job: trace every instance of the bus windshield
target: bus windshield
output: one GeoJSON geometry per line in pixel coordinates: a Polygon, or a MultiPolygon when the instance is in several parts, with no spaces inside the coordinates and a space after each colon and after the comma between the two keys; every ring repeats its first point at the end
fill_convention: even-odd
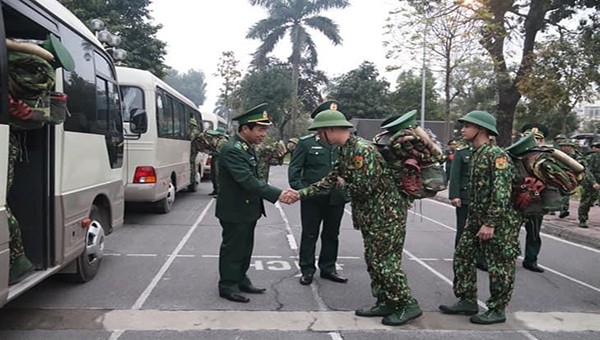
{"type": "Polygon", "coordinates": [[[145,109],[144,100],[144,96],[143,92],[140,88],[131,86],[121,86],[124,110],[123,117],[123,121],[128,122],[130,119],[130,115],[134,110],[139,109],[145,109]]]}

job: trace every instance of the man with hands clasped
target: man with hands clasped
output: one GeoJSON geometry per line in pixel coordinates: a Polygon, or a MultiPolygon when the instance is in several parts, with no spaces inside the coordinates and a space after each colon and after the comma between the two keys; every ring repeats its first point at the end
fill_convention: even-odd
{"type": "Polygon", "coordinates": [[[257,169],[257,159],[254,146],[262,142],[266,135],[271,122],[266,109],[267,104],[262,104],[232,119],[239,122],[238,133],[228,142],[223,147],[220,153],[218,178],[219,186],[219,192],[216,205],[216,216],[219,220],[222,227],[222,240],[219,257],[219,278],[218,288],[220,296],[231,301],[245,303],[251,301],[242,292],[253,294],[262,294],[267,289],[255,287],[246,274],[249,267],[254,243],[254,232],[258,219],[265,214],[263,198],[272,203],[279,201],[287,204],[291,204],[299,199],[299,194],[294,190],[290,189],[282,190],[259,179],[257,169]]]}

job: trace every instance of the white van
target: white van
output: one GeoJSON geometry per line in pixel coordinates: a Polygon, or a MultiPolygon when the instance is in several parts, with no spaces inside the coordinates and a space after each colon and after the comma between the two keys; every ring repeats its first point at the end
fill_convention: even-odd
{"type": "MultiPolygon", "coordinates": [[[[130,202],[142,202],[150,204],[160,213],[168,213],[174,204],[177,192],[187,188],[193,190],[197,179],[191,178],[190,163],[190,153],[191,143],[188,138],[188,124],[191,117],[195,118],[198,123],[203,118],[194,103],[148,71],[122,67],[116,67],[124,103],[124,118],[126,134],[125,150],[127,157],[127,169],[125,191],[125,201],[130,202]],[[145,112],[148,120],[147,132],[138,135],[128,134],[130,127],[130,117],[137,112],[145,112]]],[[[195,159],[195,169],[199,169],[200,156],[195,159]]],[[[195,170],[194,175],[200,179],[201,175],[195,170]]]]}
{"type": "Polygon", "coordinates": [[[92,32],[68,10],[55,0],[0,0],[0,259],[0,307],[54,273],[64,273],[68,278],[82,282],[91,280],[99,270],[102,259],[105,233],[123,224],[124,206],[123,173],[123,139],[120,95],[113,61],[92,32]],[[33,129],[18,131],[8,125],[7,83],[8,73],[6,38],[34,40],[46,40],[49,34],[55,34],[72,56],[76,67],[70,72],[58,67],[56,73],[54,90],[66,93],[69,115],[64,123],[33,129]],[[9,286],[8,281],[10,244],[7,217],[7,205],[18,220],[26,256],[33,264],[34,270],[23,276],[22,280],[9,286]],[[14,164],[15,174],[12,187],[7,189],[9,134],[19,140],[21,156],[14,164]]]}

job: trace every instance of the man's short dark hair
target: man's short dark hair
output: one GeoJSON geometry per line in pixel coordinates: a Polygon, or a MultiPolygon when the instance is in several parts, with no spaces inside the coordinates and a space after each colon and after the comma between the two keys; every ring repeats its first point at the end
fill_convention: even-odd
{"type": "Polygon", "coordinates": [[[238,132],[241,132],[243,127],[246,126],[251,130],[256,126],[258,126],[258,124],[256,123],[247,123],[249,124],[245,124],[238,127],[238,132]]]}

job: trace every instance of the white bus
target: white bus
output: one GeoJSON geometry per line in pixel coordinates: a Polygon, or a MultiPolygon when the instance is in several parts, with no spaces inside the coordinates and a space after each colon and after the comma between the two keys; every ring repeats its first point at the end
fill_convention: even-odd
{"type": "Polygon", "coordinates": [[[83,282],[93,279],[101,264],[105,233],[123,224],[124,206],[123,169],[123,140],[120,95],[113,61],[93,34],[74,15],[55,0],[0,0],[0,252],[0,307],[54,273],[62,273],[71,279],[83,282]],[[8,126],[7,92],[8,72],[6,38],[45,40],[50,33],[56,35],[73,57],[75,68],[71,72],[58,68],[56,72],[55,90],[67,94],[70,114],[64,123],[19,132],[8,126]],[[8,285],[10,247],[6,205],[11,209],[20,226],[26,256],[33,264],[34,268],[18,282],[8,285]],[[15,176],[11,189],[7,192],[8,135],[18,136],[21,146],[21,157],[15,164],[15,176]]]}
{"type": "Polygon", "coordinates": [[[117,71],[125,108],[125,125],[126,135],[129,128],[129,112],[146,112],[148,120],[148,128],[146,132],[133,137],[127,136],[125,146],[127,163],[125,198],[126,202],[144,202],[153,205],[158,213],[169,213],[176,197],[176,193],[184,189],[195,190],[196,183],[201,177],[199,166],[200,156],[195,159],[195,178],[191,178],[190,163],[191,143],[188,138],[189,118],[194,116],[201,130],[200,124],[202,117],[194,103],[148,71],[117,66],[117,71]]]}

